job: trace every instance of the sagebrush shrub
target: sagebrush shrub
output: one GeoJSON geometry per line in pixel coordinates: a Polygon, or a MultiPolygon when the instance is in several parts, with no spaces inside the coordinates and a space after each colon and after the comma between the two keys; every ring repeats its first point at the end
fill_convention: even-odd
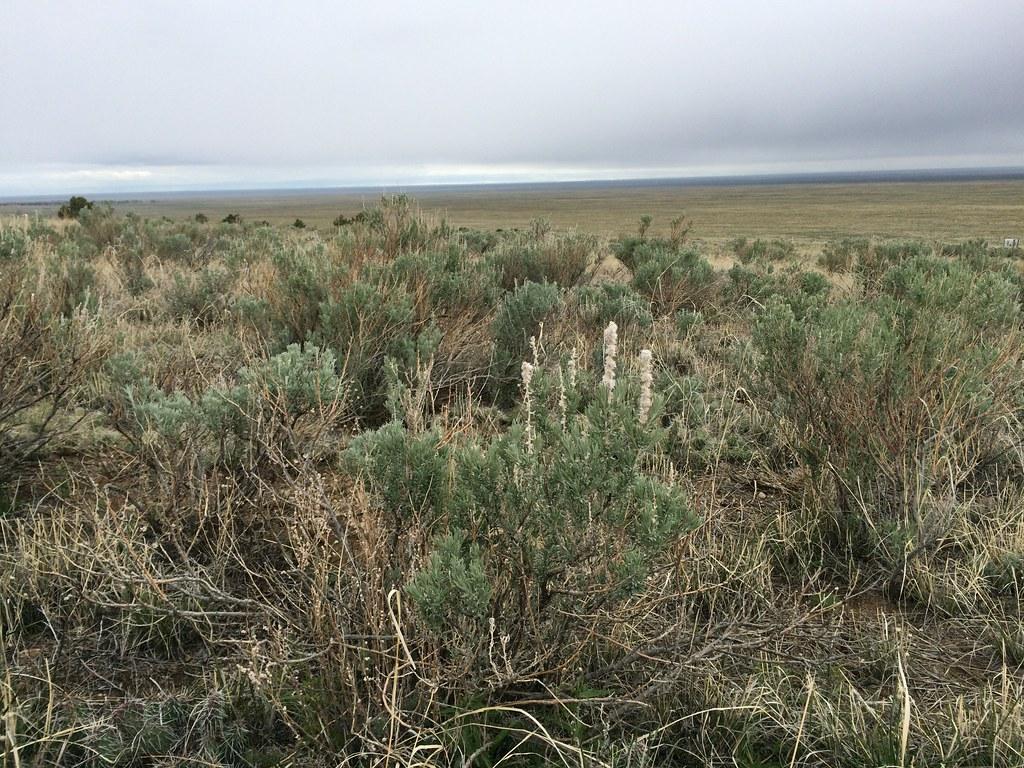
{"type": "Polygon", "coordinates": [[[801,318],[782,298],[773,298],[755,325],[754,342],[761,355],[759,377],[774,395],[777,412],[792,423],[795,447],[813,471],[834,476],[841,507],[848,511],[863,510],[876,519],[906,520],[926,490],[951,478],[958,484],[981,481],[977,474],[1000,450],[1003,419],[1013,410],[1020,390],[1016,368],[1020,359],[1015,286],[997,274],[975,272],[965,264],[919,256],[900,261],[876,280],[877,292],[869,299],[849,298],[832,305],[816,304],[801,318]]]}
{"type": "Polygon", "coordinates": [[[596,261],[597,240],[594,236],[575,233],[558,235],[530,233],[507,239],[495,246],[487,255],[487,262],[498,273],[502,287],[506,290],[512,290],[526,282],[541,283],[553,283],[566,288],[576,285],[596,261]]]}
{"type": "Polygon", "coordinates": [[[857,262],[863,259],[870,246],[869,240],[862,238],[845,238],[837,241],[831,241],[826,244],[818,260],[818,264],[830,273],[842,273],[849,272],[857,262]]]}
{"type": "Polygon", "coordinates": [[[709,263],[694,248],[680,252],[659,249],[635,269],[631,285],[642,295],[652,302],[659,312],[672,312],[684,307],[699,308],[712,298],[716,281],[714,271],[709,263]]]}
{"type": "Polygon", "coordinates": [[[72,415],[83,380],[91,375],[101,352],[100,339],[88,336],[95,333],[83,316],[66,317],[53,314],[40,297],[22,291],[19,285],[0,286],[0,496],[4,495],[5,485],[16,480],[22,470],[41,455],[53,441],[72,432],[82,417],[72,415]]]}
{"type": "Polygon", "coordinates": [[[166,292],[165,297],[168,314],[175,319],[192,321],[202,325],[209,325],[223,318],[227,313],[230,303],[230,293],[237,276],[225,267],[210,265],[195,273],[175,272],[172,284],[166,292]]]}
{"type": "Polygon", "coordinates": [[[31,240],[27,233],[20,228],[0,225],[0,262],[9,262],[20,261],[27,253],[31,240]]]}
{"type": "Polygon", "coordinates": [[[468,258],[458,247],[452,246],[444,250],[399,255],[392,261],[378,269],[366,270],[362,279],[388,286],[400,286],[414,299],[417,317],[422,320],[434,315],[478,320],[492,310],[503,292],[497,275],[487,262],[468,258]]]}
{"type": "Polygon", "coordinates": [[[650,300],[642,296],[629,285],[608,283],[596,286],[584,286],[576,289],[570,294],[570,298],[575,300],[578,312],[582,320],[590,327],[597,329],[605,327],[608,323],[613,321],[621,328],[625,329],[633,326],[644,328],[651,326],[654,321],[650,300]]]}
{"type": "MultiPolygon", "coordinates": [[[[349,385],[337,372],[333,352],[309,345],[304,348],[293,344],[280,354],[255,362],[238,370],[237,383],[215,384],[192,396],[179,391],[166,393],[145,379],[126,386],[127,411],[131,416],[135,437],[141,447],[156,446],[155,435],[165,441],[164,447],[177,454],[185,451],[201,469],[217,462],[253,461],[255,457],[271,454],[270,460],[288,459],[302,451],[310,452],[323,437],[328,427],[335,427],[348,416],[347,401],[349,385]]],[[[128,375],[135,369],[129,362],[128,375]]]]}
{"type": "Polygon", "coordinates": [[[321,303],[316,331],[310,335],[317,344],[334,350],[355,390],[353,396],[361,415],[375,420],[383,415],[384,393],[384,368],[386,359],[390,357],[407,361],[429,357],[438,339],[429,326],[417,323],[413,301],[403,290],[389,291],[372,283],[354,282],[321,303]]]}
{"type": "Polygon", "coordinates": [[[694,518],[687,498],[664,459],[669,437],[660,422],[660,400],[649,390],[650,353],[640,357],[640,376],[620,376],[616,387],[596,386],[593,375],[569,382],[565,370],[545,371],[524,363],[523,401],[516,422],[505,434],[442,439],[438,432],[412,433],[396,422],[361,436],[348,452],[348,460],[366,483],[382,513],[395,516],[393,525],[440,531],[432,551],[407,584],[407,591],[427,624],[442,637],[465,641],[481,629],[484,617],[496,617],[516,648],[545,648],[545,654],[557,658],[574,643],[588,642],[585,616],[620,605],[639,590],[694,518]]]}
{"type": "Polygon", "coordinates": [[[925,257],[931,255],[931,247],[919,241],[885,241],[874,243],[862,252],[858,253],[854,269],[854,273],[862,286],[869,293],[875,290],[879,281],[891,267],[910,259],[918,257],[925,257]]]}
{"type": "Polygon", "coordinates": [[[492,326],[495,347],[491,372],[496,390],[505,398],[514,391],[521,362],[526,356],[530,338],[538,335],[542,323],[551,316],[562,305],[562,294],[557,286],[548,284],[526,283],[504,297],[498,307],[492,326]]]}
{"type": "Polygon", "coordinates": [[[739,238],[728,243],[742,265],[754,262],[768,262],[779,261],[790,258],[795,254],[795,247],[792,242],[780,239],[765,240],[757,239],[750,241],[746,238],[739,238]]]}
{"type": "Polygon", "coordinates": [[[723,291],[724,298],[730,303],[743,309],[762,310],[772,298],[776,297],[788,304],[798,317],[803,317],[811,308],[820,304],[826,300],[831,290],[830,284],[822,275],[792,267],[780,271],[771,266],[746,266],[737,263],[727,273],[728,282],[723,291]]]}

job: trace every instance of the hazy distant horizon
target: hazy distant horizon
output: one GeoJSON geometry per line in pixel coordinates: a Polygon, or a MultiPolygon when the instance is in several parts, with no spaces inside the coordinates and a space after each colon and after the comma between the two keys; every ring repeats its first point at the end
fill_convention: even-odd
{"type": "Polygon", "coordinates": [[[834,171],[733,174],[694,176],[645,176],[610,178],[549,179],[505,181],[419,181],[367,184],[337,184],[311,185],[301,181],[283,184],[256,184],[244,187],[231,185],[169,189],[139,189],[127,190],[71,188],[59,193],[0,194],[0,202],[5,205],[26,204],[50,204],[63,201],[73,195],[81,195],[102,201],[121,202],[150,199],[182,199],[212,197],[250,197],[270,194],[283,197],[329,195],[333,193],[383,193],[422,192],[483,189],[575,187],[733,186],[851,183],[989,181],[1024,180],[1024,165],[980,167],[872,169],[834,171]]]}

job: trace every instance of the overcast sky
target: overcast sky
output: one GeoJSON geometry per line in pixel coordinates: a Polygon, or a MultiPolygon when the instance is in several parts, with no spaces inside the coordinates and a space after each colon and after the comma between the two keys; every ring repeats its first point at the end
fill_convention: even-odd
{"type": "Polygon", "coordinates": [[[873,0],[609,2],[486,2],[364,2],[169,0],[0,0],[0,195],[155,189],[606,178],[875,169],[1024,165],[1024,0],[873,0]]]}

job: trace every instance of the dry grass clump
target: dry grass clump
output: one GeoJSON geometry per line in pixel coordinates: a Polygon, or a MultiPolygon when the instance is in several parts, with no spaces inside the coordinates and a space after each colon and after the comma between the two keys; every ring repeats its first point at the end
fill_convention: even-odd
{"type": "Polygon", "coordinates": [[[0,703],[5,765],[459,765],[1015,766],[1024,762],[1024,469],[1021,437],[1020,274],[1015,264],[985,252],[937,256],[909,243],[836,247],[833,266],[851,273],[839,288],[819,273],[757,255],[789,251],[765,240],[725,274],[679,236],[622,238],[607,246],[630,268],[620,281],[590,281],[606,245],[579,233],[454,231],[398,197],[323,232],[244,223],[175,224],[91,211],[84,222],[56,227],[37,219],[0,223],[0,703]]]}

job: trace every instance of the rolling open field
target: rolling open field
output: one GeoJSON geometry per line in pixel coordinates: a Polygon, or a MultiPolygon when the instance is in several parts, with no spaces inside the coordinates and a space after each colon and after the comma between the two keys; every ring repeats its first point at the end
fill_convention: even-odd
{"type": "MultiPolygon", "coordinates": [[[[309,226],[328,227],[338,214],[351,215],[376,203],[383,192],[408,191],[428,214],[446,217],[452,225],[487,229],[523,227],[536,218],[546,218],[558,229],[574,227],[607,236],[634,230],[641,214],[653,216],[652,234],[667,233],[670,220],[683,213],[693,220],[692,237],[713,242],[738,236],[787,237],[807,246],[842,236],[963,240],[977,237],[1000,242],[1004,236],[1024,236],[1024,179],[992,181],[965,181],[719,185],[700,186],[662,183],[566,184],[426,187],[403,190],[327,190],[181,194],[112,201],[119,212],[132,211],[144,217],[189,218],[201,211],[215,221],[234,211],[246,219],[288,224],[300,217],[309,226]]],[[[0,204],[0,213],[55,212],[57,204],[0,204]]]]}

